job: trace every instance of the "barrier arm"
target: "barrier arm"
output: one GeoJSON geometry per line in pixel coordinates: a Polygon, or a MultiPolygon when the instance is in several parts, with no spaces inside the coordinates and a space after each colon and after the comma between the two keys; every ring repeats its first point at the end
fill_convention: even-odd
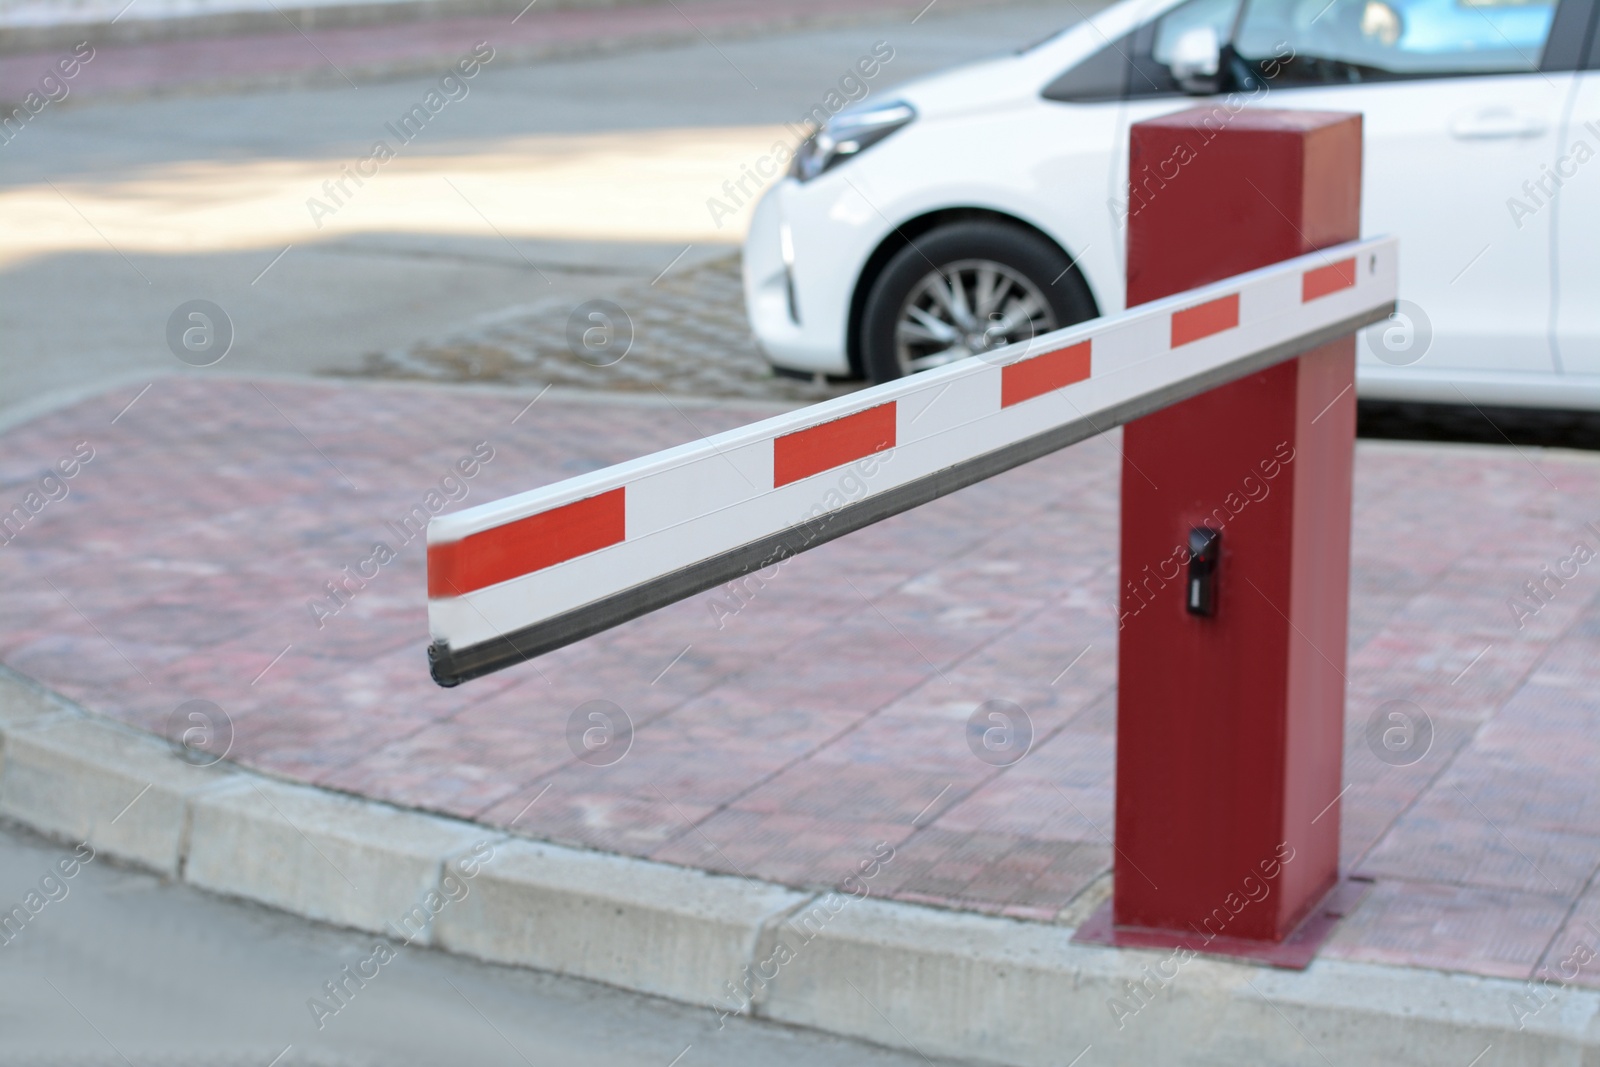
{"type": "Polygon", "coordinates": [[[883,384],[568,480],[431,519],[428,529],[429,660],[434,681],[451,686],[549,652],[1133,420],[1312,350],[1389,316],[1397,294],[1397,242],[1381,237],[1336,245],[898,381],[883,384]],[[858,464],[866,489],[845,500],[838,480],[858,464]]]}

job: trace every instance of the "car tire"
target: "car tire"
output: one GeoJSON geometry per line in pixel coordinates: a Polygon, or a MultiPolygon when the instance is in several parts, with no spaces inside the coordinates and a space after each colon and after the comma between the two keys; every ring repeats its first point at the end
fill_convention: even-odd
{"type": "Polygon", "coordinates": [[[878,384],[969,355],[986,352],[1095,317],[1098,313],[1088,289],[1071,258],[1050,240],[1018,225],[989,221],[964,221],[938,227],[915,238],[893,256],[873,281],[864,305],[858,337],[862,369],[871,381],[878,384]],[[976,317],[980,295],[1000,302],[982,321],[976,317]],[[1036,304],[1041,305],[1025,324],[1017,317],[1036,304]],[[965,301],[968,321],[961,321],[955,304],[965,301]],[[960,333],[960,339],[948,341],[946,333],[960,333]],[[1011,302],[998,295],[1004,286],[1011,302]],[[992,284],[984,289],[985,271],[992,284]]]}

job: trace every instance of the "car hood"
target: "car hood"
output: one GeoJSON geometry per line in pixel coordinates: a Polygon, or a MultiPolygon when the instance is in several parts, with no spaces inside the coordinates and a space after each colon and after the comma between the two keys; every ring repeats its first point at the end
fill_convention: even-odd
{"type": "Polygon", "coordinates": [[[904,84],[887,94],[911,104],[924,120],[934,120],[987,112],[1019,106],[1037,97],[1040,88],[1035,79],[1027,77],[1027,65],[1020,56],[1007,55],[923,77],[904,84]]]}

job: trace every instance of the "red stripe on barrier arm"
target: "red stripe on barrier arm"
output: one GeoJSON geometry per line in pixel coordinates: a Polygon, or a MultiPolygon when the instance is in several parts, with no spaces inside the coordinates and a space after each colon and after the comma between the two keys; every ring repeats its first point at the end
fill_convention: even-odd
{"type": "Polygon", "coordinates": [[[1237,294],[1231,295],[1172,313],[1170,346],[1175,348],[1236,327],[1239,322],[1239,298],[1237,294]]]}
{"type": "Polygon", "coordinates": [[[896,441],[896,404],[892,401],[820,425],[781,436],[774,440],[774,489],[892,447],[896,441]]]}
{"type": "Polygon", "coordinates": [[[1334,292],[1354,287],[1356,280],[1356,266],[1354,258],[1347,258],[1341,261],[1307,271],[1302,275],[1302,303],[1306,303],[1334,292]]]}
{"type": "Polygon", "coordinates": [[[1086,340],[1069,347],[1031,357],[1003,367],[1001,401],[1002,408],[1039,396],[1090,377],[1092,341],[1086,340]]]}
{"type": "Polygon", "coordinates": [[[430,598],[458,596],[567,561],[625,540],[625,486],[468,536],[459,541],[428,546],[428,594],[430,598]]]}

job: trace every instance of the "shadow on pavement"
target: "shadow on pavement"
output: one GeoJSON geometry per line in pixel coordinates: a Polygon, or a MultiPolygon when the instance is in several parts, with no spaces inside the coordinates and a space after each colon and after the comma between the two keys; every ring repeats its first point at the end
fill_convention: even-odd
{"type": "Polygon", "coordinates": [[[1600,450],[1600,412],[1510,407],[1495,407],[1364,400],[1358,406],[1358,436],[1365,438],[1460,442],[1499,445],[1507,444],[1592,450],[1600,450]]]}

